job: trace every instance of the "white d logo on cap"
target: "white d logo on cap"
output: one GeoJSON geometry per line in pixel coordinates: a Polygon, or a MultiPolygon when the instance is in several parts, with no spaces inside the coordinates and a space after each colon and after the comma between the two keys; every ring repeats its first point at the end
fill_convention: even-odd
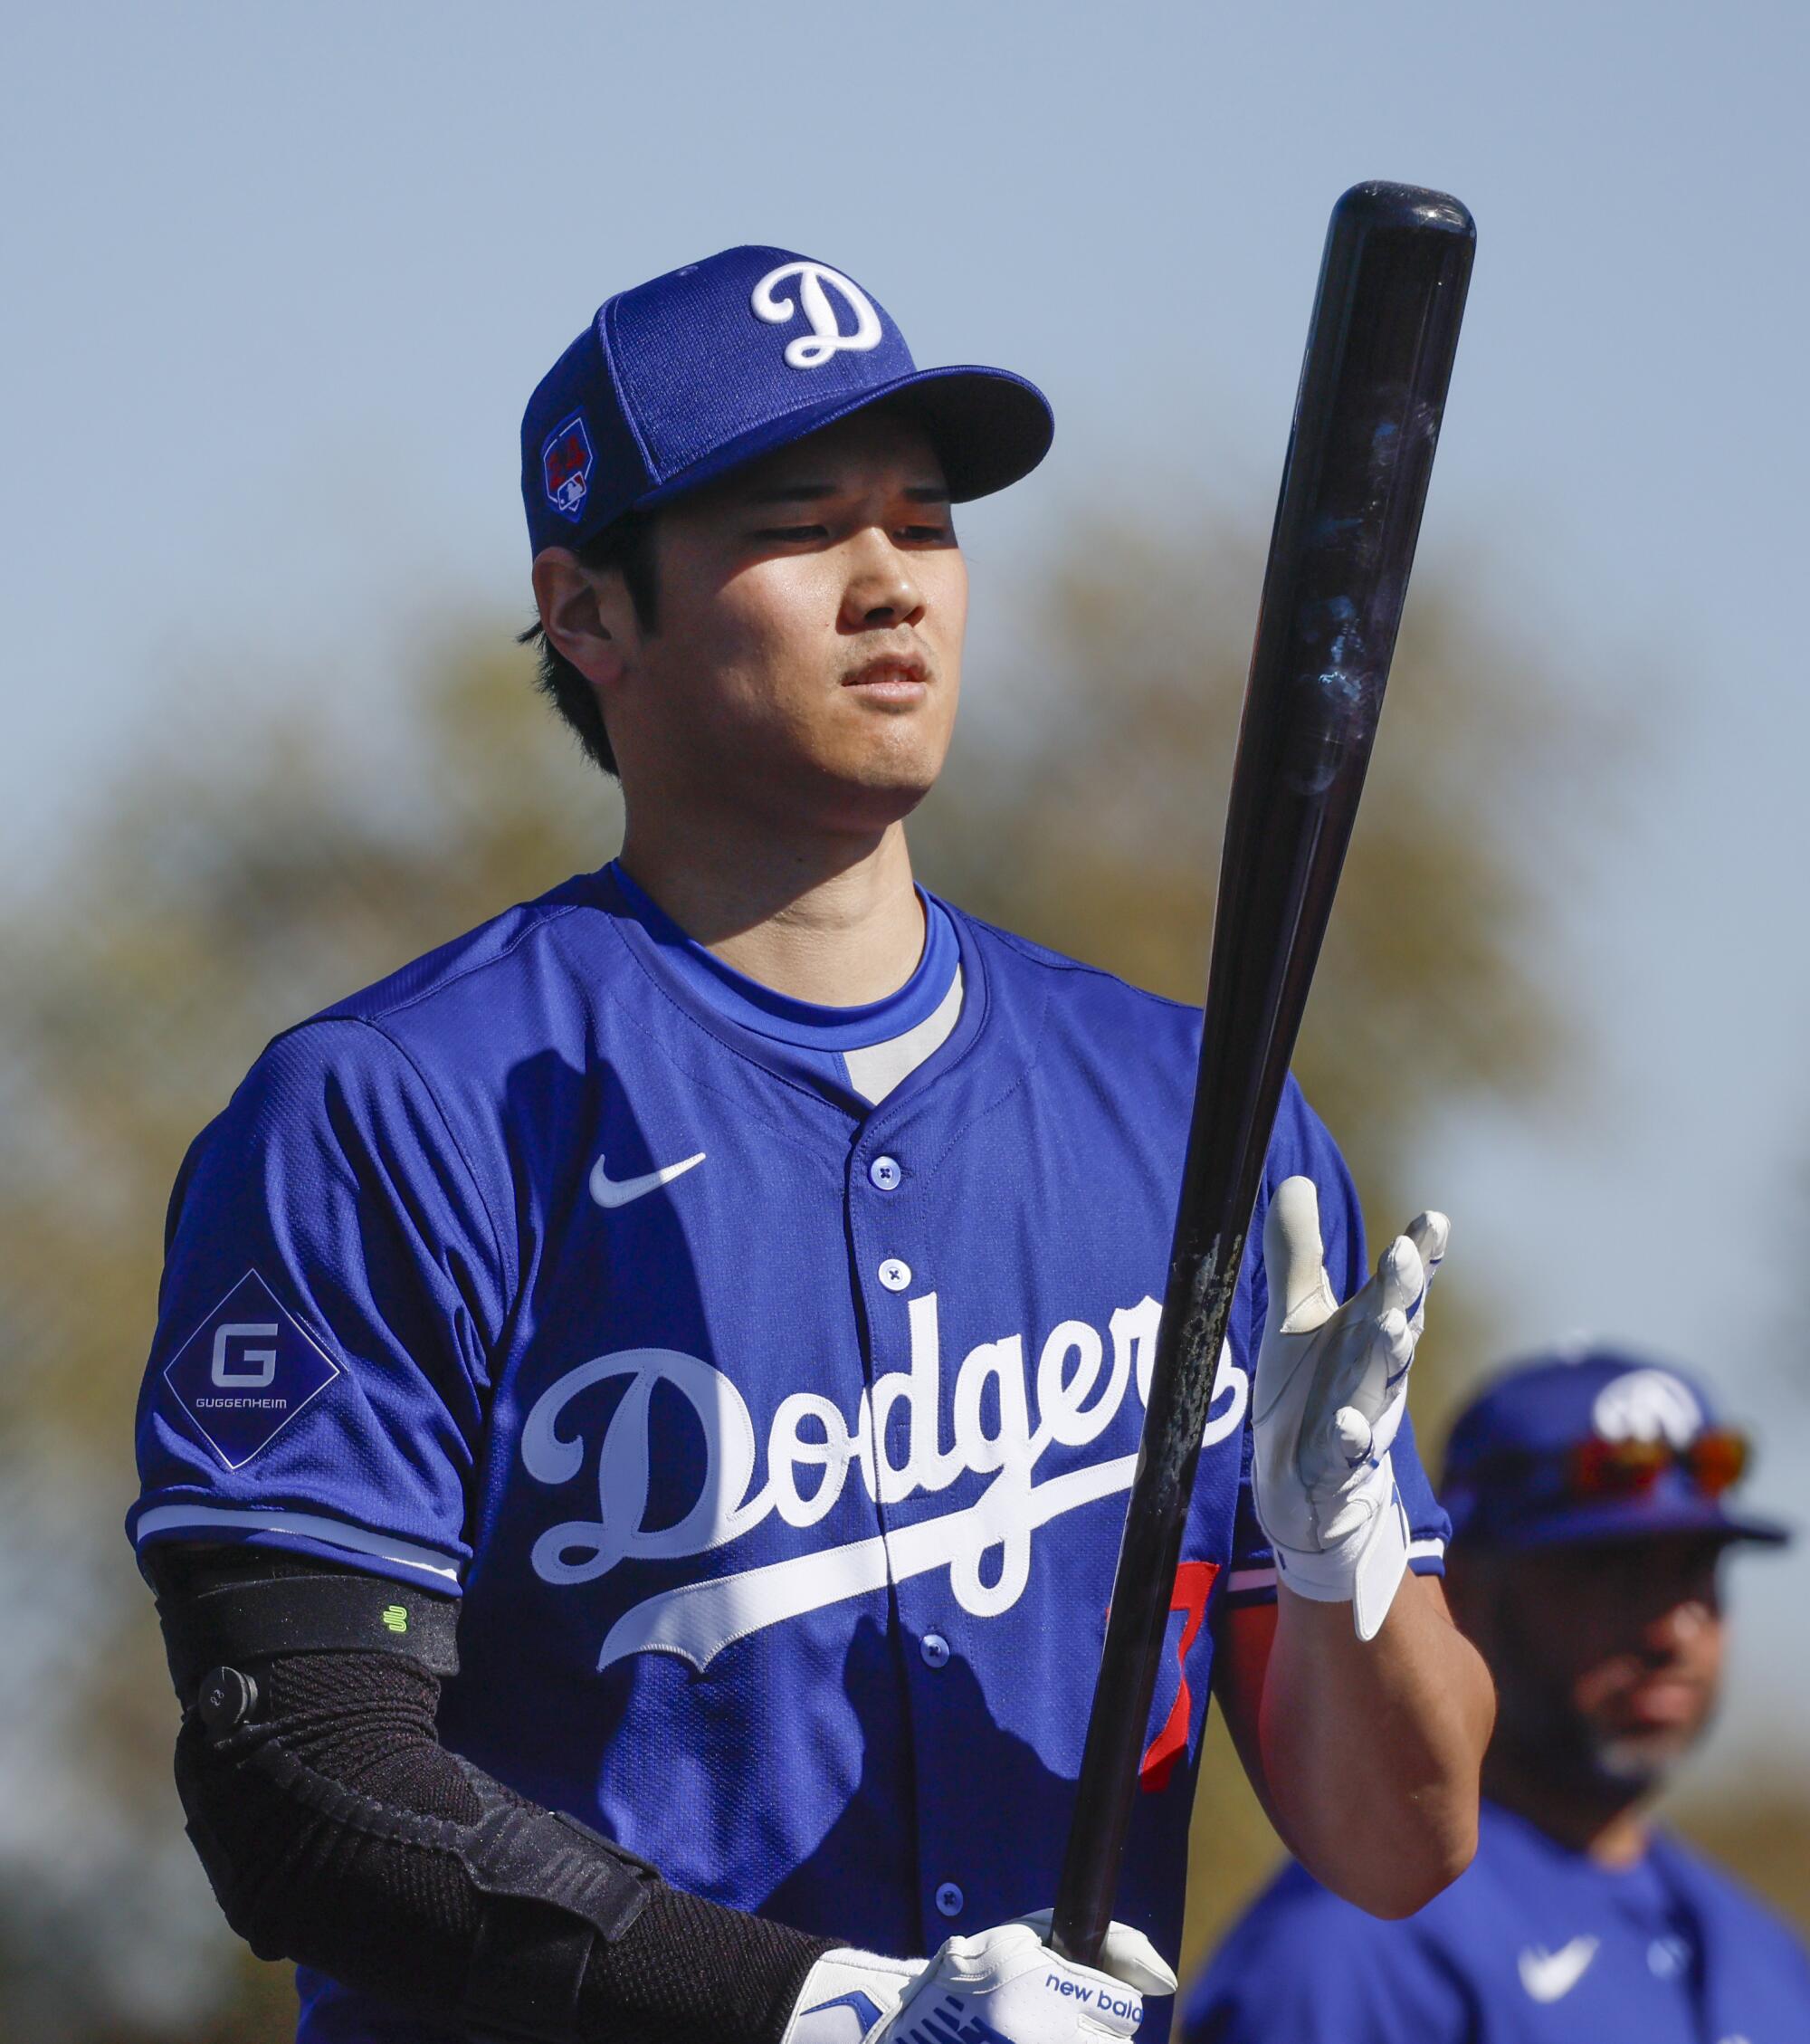
{"type": "Polygon", "coordinates": [[[1606,1384],[1595,1400],[1592,1416],[1595,1431],[1605,1440],[1665,1441],[1677,1449],[1688,1447],[1704,1424],[1701,1408],[1688,1386],[1669,1372],[1645,1368],[1627,1372],[1606,1384]]]}
{"type": "Polygon", "coordinates": [[[860,287],[842,273],[816,263],[800,260],[776,268],[758,281],[750,298],[753,310],[763,320],[776,325],[790,322],[801,309],[813,331],[791,340],[784,350],[784,361],[795,370],[819,368],[840,351],[865,352],[878,346],[883,333],[877,310],[860,287]],[[837,312],[824,289],[831,285],[856,319],[853,333],[841,331],[837,312]],[[795,276],[799,280],[798,299],[776,296],[776,288],[795,276]]]}

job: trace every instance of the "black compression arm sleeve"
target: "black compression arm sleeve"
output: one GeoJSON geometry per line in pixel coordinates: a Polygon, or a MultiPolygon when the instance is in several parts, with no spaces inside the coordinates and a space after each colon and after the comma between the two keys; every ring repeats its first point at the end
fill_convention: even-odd
{"type": "MultiPolygon", "coordinates": [[[[384,2000],[464,2030],[595,2044],[777,2044],[812,1963],[834,1943],[677,1891],[575,1827],[550,1832],[552,1820],[438,1743],[438,1677],[400,1652],[281,1652],[252,1668],[257,1705],[243,1724],[210,1730],[189,1694],[176,1751],[176,1778],[192,1837],[229,1921],[262,1958],[293,1958],[384,2000]],[[522,1853],[542,1852],[551,1838],[555,1856],[595,1858],[577,1873],[608,1905],[586,1918],[533,1896],[547,1881],[519,1877],[522,1853]]],[[[270,1552],[160,1547],[147,1555],[170,1636],[193,1626],[195,1600],[236,1581],[343,1573],[270,1552]]]]}

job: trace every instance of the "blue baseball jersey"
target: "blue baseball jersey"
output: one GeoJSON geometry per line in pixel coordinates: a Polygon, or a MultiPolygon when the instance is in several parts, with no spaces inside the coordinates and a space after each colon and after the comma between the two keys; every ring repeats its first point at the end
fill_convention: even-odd
{"type": "Polygon", "coordinates": [[[1474,1865],[1426,1908],[1403,1922],[1377,1921],[1321,1888],[1299,1867],[1290,1866],[1235,1926],[1186,2002],[1185,2044],[1786,2044],[1810,2036],[1810,1959],[1785,1925],[1728,1877],[1663,1832],[1654,1836],[1643,1861],[1624,1870],[1605,1867],[1553,1840],[1520,1818],[1486,1801],[1474,1865]]]}
{"type": "MultiPolygon", "coordinates": [[[[521,906],[275,1040],[186,1160],[173,1200],[157,1336],[140,1399],[135,1540],[261,1542],[462,1597],[460,1674],[443,1687],[445,1742],[521,1791],[586,1819],[692,1891],[866,1948],[910,1955],[1050,1902],[1060,1866],[1148,1381],[1197,1057],[1199,1016],[930,902],[925,965],[865,1039],[929,1027],[934,1047],[872,1103],[794,1009],[718,969],[607,867],[521,906]]],[[[1266,1297],[1260,1254],[1248,1256],[1214,1391],[1119,1913],[1176,1953],[1188,1819],[1219,1609],[1274,1590],[1249,1489],[1249,1385],[1266,1297]]],[[[1317,1180],[1332,1282],[1347,1294],[1366,1275],[1362,1230],[1348,1176],[1329,1136],[1291,1083],[1267,1165],[1253,1243],[1272,1187],[1298,1171],[1317,1180]]],[[[419,2039],[421,2030],[305,1974],[305,2037],[419,2039]]],[[[1405,1427],[1394,1457],[1422,1568],[1437,1569],[1445,1528],[1405,1427]]],[[[814,1011],[833,1039],[848,1011],[814,1011]]]]}

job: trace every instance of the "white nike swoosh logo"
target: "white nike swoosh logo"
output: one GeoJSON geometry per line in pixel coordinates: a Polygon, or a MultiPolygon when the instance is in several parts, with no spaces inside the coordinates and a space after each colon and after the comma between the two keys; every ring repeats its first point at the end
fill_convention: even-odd
{"type": "Polygon", "coordinates": [[[1600,1942],[1596,1936],[1578,1936],[1554,1953],[1540,1948],[1524,1948],[1519,1958],[1519,1979],[1529,1996],[1537,2001],[1547,2004],[1563,1997],[1575,1987],[1594,1959],[1600,1942]]]}
{"type": "Polygon", "coordinates": [[[605,1170],[605,1158],[600,1153],[591,1170],[588,1182],[590,1196],[602,1208],[613,1209],[625,1205],[676,1180],[706,1160],[702,1151],[682,1160],[635,1177],[618,1180],[610,1179],[605,1170]]]}

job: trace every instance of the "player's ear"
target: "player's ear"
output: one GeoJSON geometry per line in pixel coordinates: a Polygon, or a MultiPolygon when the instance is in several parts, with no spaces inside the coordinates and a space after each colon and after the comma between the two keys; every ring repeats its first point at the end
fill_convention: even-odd
{"type": "Polygon", "coordinates": [[[620,679],[635,628],[634,607],[619,569],[586,569],[568,549],[548,547],[536,556],[531,576],[543,630],[555,649],[594,684],[608,688],[620,679]]]}

